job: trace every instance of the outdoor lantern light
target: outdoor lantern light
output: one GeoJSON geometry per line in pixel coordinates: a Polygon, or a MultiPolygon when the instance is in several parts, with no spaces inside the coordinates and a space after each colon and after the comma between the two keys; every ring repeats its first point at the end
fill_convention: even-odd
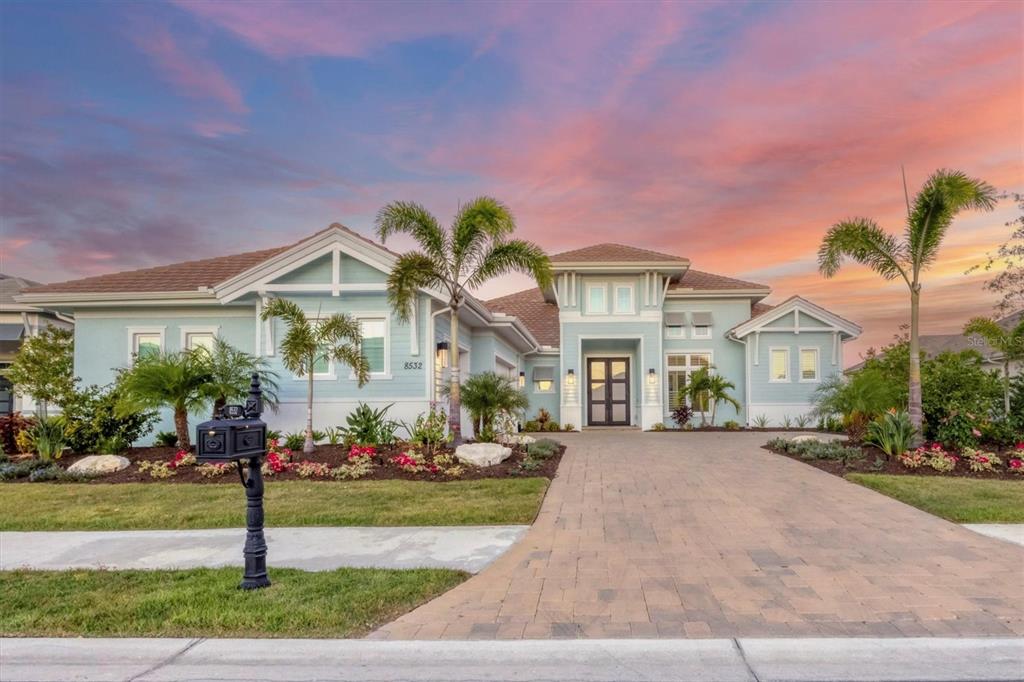
{"type": "Polygon", "coordinates": [[[254,372],[246,405],[228,405],[218,412],[213,419],[197,426],[196,455],[197,461],[234,461],[247,497],[247,533],[243,552],[245,563],[243,579],[238,587],[248,590],[270,586],[266,565],[267,547],[263,529],[264,525],[262,459],[266,454],[266,424],[260,418],[263,407],[259,376],[254,372]]]}
{"type": "Polygon", "coordinates": [[[656,384],[657,379],[656,372],[654,368],[650,368],[648,374],[647,381],[648,379],[648,384],[652,385],[656,384]]]}
{"type": "Polygon", "coordinates": [[[566,382],[568,386],[575,386],[575,378],[574,369],[568,369],[567,372],[566,382]]]}
{"type": "Polygon", "coordinates": [[[518,377],[518,388],[524,388],[526,383],[525,375],[525,371],[520,371],[518,377]]]}
{"type": "Polygon", "coordinates": [[[436,357],[440,368],[449,368],[449,342],[443,341],[436,344],[436,357]]]}

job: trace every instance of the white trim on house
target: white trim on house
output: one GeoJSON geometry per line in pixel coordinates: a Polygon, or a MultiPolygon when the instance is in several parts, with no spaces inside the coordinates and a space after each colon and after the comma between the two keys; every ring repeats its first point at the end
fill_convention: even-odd
{"type": "Polygon", "coordinates": [[[791,368],[792,358],[789,346],[769,346],[768,353],[768,379],[769,383],[790,383],[792,380],[792,366],[791,368]],[[783,378],[775,378],[773,355],[776,352],[785,352],[785,359],[786,376],[783,378]]]}
{"type": "Polygon", "coordinates": [[[859,336],[862,330],[860,327],[799,296],[794,296],[775,308],[761,315],[736,326],[727,334],[733,338],[739,339],[755,331],[775,333],[828,332],[841,332],[852,338],[859,336]],[[825,327],[817,326],[809,327],[801,326],[799,322],[799,312],[795,311],[801,311],[826,323],[825,327]],[[768,327],[770,323],[783,317],[794,311],[794,327],[768,327]]]}
{"type": "Polygon", "coordinates": [[[184,325],[179,327],[179,348],[182,350],[190,350],[187,346],[187,340],[190,335],[202,335],[207,334],[216,339],[219,335],[220,325],[184,325]]]}
{"type": "Polygon", "coordinates": [[[127,363],[130,367],[134,362],[137,354],[136,336],[140,335],[158,335],[160,340],[160,353],[166,352],[166,326],[160,326],[152,325],[150,326],[129,326],[125,327],[128,337],[128,354],[127,363]]]}
{"type": "MultiPolygon", "coordinates": [[[[393,379],[390,354],[391,348],[391,316],[389,312],[365,311],[349,313],[349,316],[361,322],[364,320],[379,320],[383,321],[384,327],[384,370],[380,372],[370,372],[371,380],[389,380],[393,379]]],[[[351,372],[348,377],[351,380],[356,380],[355,372],[351,372]]]]}
{"type": "Polygon", "coordinates": [[[821,366],[820,349],[816,346],[800,346],[798,350],[798,383],[819,383],[821,378],[821,366]],[[813,378],[808,379],[803,377],[803,355],[805,351],[813,352],[815,360],[814,368],[815,374],[813,378]]]}

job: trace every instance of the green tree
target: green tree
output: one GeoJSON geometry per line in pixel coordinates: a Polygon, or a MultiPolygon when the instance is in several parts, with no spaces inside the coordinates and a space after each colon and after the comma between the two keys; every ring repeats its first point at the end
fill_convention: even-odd
{"type": "Polygon", "coordinates": [[[60,405],[73,395],[75,386],[73,364],[73,348],[74,336],[73,331],[53,326],[46,326],[39,334],[24,341],[6,372],[8,378],[18,390],[32,396],[38,403],[41,416],[46,418],[49,403],[60,405]]]}
{"type": "Polygon", "coordinates": [[[715,426],[715,418],[718,404],[723,402],[731,405],[738,410],[740,409],[740,403],[728,392],[736,389],[735,384],[729,381],[723,376],[716,374],[710,374],[707,380],[707,386],[706,393],[711,409],[711,425],[715,426]]]}
{"type": "Polygon", "coordinates": [[[136,411],[170,407],[173,411],[178,448],[189,449],[191,444],[188,420],[188,413],[198,413],[207,402],[206,387],[210,380],[209,368],[201,355],[190,351],[158,354],[137,358],[133,367],[123,373],[119,381],[122,394],[117,407],[117,413],[123,416],[136,411]]]}
{"type": "Polygon", "coordinates": [[[408,234],[417,241],[420,249],[401,255],[387,279],[388,300],[400,319],[408,321],[419,290],[434,289],[447,297],[450,314],[450,345],[452,356],[449,391],[449,428],[456,443],[461,440],[461,401],[458,353],[459,329],[459,311],[464,304],[467,291],[477,288],[492,278],[515,272],[530,274],[541,288],[551,286],[552,277],[549,259],[540,247],[528,241],[509,238],[516,229],[511,211],[501,202],[489,197],[480,197],[459,208],[451,228],[446,229],[421,205],[409,202],[393,202],[381,208],[376,220],[378,237],[383,241],[395,234],[408,234]]]}
{"type": "Polygon", "coordinates": [[[989,318],[977,317],[970,320],[964,328],[964,335],[977,335],[982,337],[988,342],[990,346],[1001,354],[1003,362],[1004,409],[1006,415],[1010,414],[1011,395],[1010,378],[1010,366],[1012,362],[1024,360],[1024,318],[1015,327],[1007,329],[994,320],[989,318]]]}
{"type": "Polygon", "coordinates": [[[369,362],[362,352],[362,334],[358,320],[340,312],[310,320],[295,301],[277,298],[269,302],[262,312],[262,319],[280,318],[285,324],[287,329],[280,344],[281,360],[286,369],[307,379],[307,417],[303,452],[308,454],[314,451],[313,424],[314,374],[318,363],[334,361],[342,363],[351,368],[361,388],[369,379],[369,362]]]}
{"type": "Polygon", "coordinates": [[[201,354],[207,366],[209,380],[203,388],[203,393],[212,403],[213,415],[217,415],[229,401],[243,401],[248,395],[252,373],[259,374],[264,404],[276,411],[278,403],[277,392],[278,388],[277,373],[269,369],[268,363],[262,358],[258,358],[236,348],[220,338],[215,338],[212,349],[198,348],[191,352],[201,354]]]}
{"type": "Polygon", "coordinates": [[[711,386],[712,376],[708,368],[702,367],[691,374],[689,383],[686,388],[686,392],[693,410],[700,412],[702,427],[707,425],[706,417],[710,404],[709,393],[711,386]]]}
{"type": "Polygon", "coordinates": [[[467,408],[473,421],[477,440],[493,440],[493,420],[502,412],[514,413],[529,408],[529,401],[525,393],[514,386],[513,381],[490,370],[470,377],[461,386],[462,404],[467,408]]]}
{"type": "Polygon", "coordinates": [[[903,239],[899,240],[885,231],[872,219],[860,217],[841,221],[830,227],[818,251],[819,270],[826,277],[835,276],[845,257],[867,266],[887,280],[902,279],[910,292],[910,355],[908,385],[910,419],[917,433],[922,431],[921,368],[920,359],[919,324],[920,299],[922,288],[921,275],[936,259],[943,239],[957,214],[966,209],[992,210],[997,202],[994,188],[983,181],[969,177],[961,172],[942,169],[932,174],[911,202],[904,183],[907,207],[907,220],[903,239]]]}
{"type": "Polygon", "coordinates": [[[893,382],[881,369],[874,367],[866,367],[848,377],[833,375],[823,380],[815,391],[812,401],[815,406],[812,412],[813,416],[824,419],[837,415],[842,417],[844,427],[851,441],[858,442],[863,439],[869,423],[889,410],[902,408],[900,382],[893,382]]]}
{"type": "Polygon", "coordinates": [[[984,288],[998,294],[1000,298],[996,305],[996,312],[1001,315],[1008,315],[1024,307],[1024,193],[1011,193],[1000,198],[1009,199],[1016,205],[1016,216],[1004,224],[1011,231],[1008,239],[998,247],[995,253],[988,253],[986,264],[973,266],[967,271],[968,275],[982,267],[986,271],[997,270],[997,274],[985,283],[984,288]]]}

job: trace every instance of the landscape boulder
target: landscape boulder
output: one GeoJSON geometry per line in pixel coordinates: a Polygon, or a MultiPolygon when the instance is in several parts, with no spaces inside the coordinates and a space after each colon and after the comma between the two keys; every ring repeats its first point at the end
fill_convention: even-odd
{"type": "Polygon", "coordinates": [[[511,434],[502,439],[506,445],[528,445],[537,441],[535,437],[525,434],[511,434]]]}
{"type": "Polygon", "coordinates": [[[456,449],[455,454],[456,458],[463,462],[476,466],[482,467],[491,466],[500,463],[512,455],[512,449],[497,443],[473,443],[460,445],[456,449]]]}
{"type": "Polygon", "coordinates": [[[68,467],[68,472],[72,474],[87,476],[100,476],[117,472],[126,468],[130,465],[130,461],[126,457],[115,455],[90,455],[79,460],[68,467]]]}
{"type": "Polygon", "coordinates": [[[803,434],[791,438],[791,442],[799,443],[806,442],[821,442],[821,440],[818,436],[810,434],[803,434]]]}

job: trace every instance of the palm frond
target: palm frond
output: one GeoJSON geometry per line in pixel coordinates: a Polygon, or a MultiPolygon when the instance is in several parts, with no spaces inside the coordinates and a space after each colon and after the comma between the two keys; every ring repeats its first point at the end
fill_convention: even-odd
{"type": "Polygon", "coordinates": [[[401,255],[388,275],[386,288],[389,303],[401,321],[406,322],[410,319],[412,307],[415,302],[419,289],[436,287],[446,289],[450,294],[454,292],[455,283],[448,280],[442,264],[429,255],[419,252],[411,252],[401,255]]]}
{"type": "Polygon", "coordinates": [[[379,210],[376,218],[377,236],[383,242],[392,234],[405,233],[413,237],[430,256],[443,261],[445,257],[446,236],[444,230],[433,215],[422,205],[412,202],[397,201],[388,204],[379,210]]]}
{"type": "Polygon", "coordinates": [[[361,387],[369,381],[370,375],[370,368],[368,359],[363,354],[359,345],[346,343],[333,346],[330,351],[330,357],[336,361],[343,363],[352,369],[357,379],[358,386],[361,387]]]}
{"type": "Polygon", "coordinates": [[[460,208],[455,217],[451,231],[451,252],[456,277],[462,275],[465,269],[476,269],[491,243],[502,240],[516,229],[513,215],[508,207],[494,198],[484,196],[474,199],[460,208]]]}
{"type": "Polygon", "coordinates": [[[962,211],[972,209],[989,211],[995,207],[997,200],[996,190],[986,182],[968,176],[961,171],[942,169],[932,174],[915,197],[907,222],[906,239],[912,260],[917,268],[925,267],[934,261],[946,232],[957,214],[962,211]]]}
{"type": "Polygon", "coordinates": [[[910,286],[910,280],[904,267],[905,257],[904,247],[894,237],[883,230],[872,220],[865,218],[855,218],[837,223],[830,228],[822,242],[818,252],[819,271],[826,277],[832,277],[838,272],[844,258],[849,258],[870,268],[888,280],[901,276],[910,286]]]}
{"type": "Polygon", "coordinates": [[[264,309],[261,318],[266,320],[278,317],[286,323],[286,330],[279,344],[282,364],[295,375],[304,375],[313,363],[320,345],[313,327],[299,305],[293,301],[285,299],[272,299],[264,309]]]}
{"type": "Polygon", "coordinates": [[[550,285],[552,281],[551,265],[548,257],[540,247],[532,242],[515,239],[517,240],[499,241],[483,254],[475,271],[465,281],[465,287],[476,288],[492,278],[515,272],[531,275],[542,289],[550,285]]]}

